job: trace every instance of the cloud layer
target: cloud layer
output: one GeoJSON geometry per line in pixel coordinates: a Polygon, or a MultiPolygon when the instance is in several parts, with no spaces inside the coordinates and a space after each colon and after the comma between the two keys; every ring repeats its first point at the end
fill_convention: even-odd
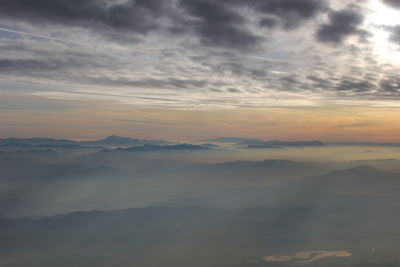
{"type": "MultiPolygon", "coordinates": [[[[385,61],[375,50],[374,29],[384,26],[389,35],[387,43],[399,43],[398,25],[387,26],[369,22],[368,18],[373,11],[371,2],[296,0],[249,1],[171,0],[166,1],[122,0],[83,1],[17,0],[4,2],[0,11],[0,49],[3,53],[0,60],[2,90],[6,89],[5,83],[21,84],[28,88],[33,84],[40,85],[41,90],[35,90],[34,94],[49,98],[79,99],[83,94],[92,99],[110,100],[138,104],[138,99],[156,100],[153,104],[197,109],[202,108],[242,106],[300,106],[319,105],[325,102],[372,100],[396,101],[400,90],[396,75],[398,68],[394,61],[385,61]]],[[[381,5],[397,7],[396,1],[383,1],[381,5]]]]}

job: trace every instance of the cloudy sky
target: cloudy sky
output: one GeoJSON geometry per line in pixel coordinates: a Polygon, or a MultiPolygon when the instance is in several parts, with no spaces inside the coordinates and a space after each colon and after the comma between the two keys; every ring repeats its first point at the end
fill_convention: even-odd
{"type": "Polygon", "coordinates": [[[370,141],[399,141],[400,120],[400,1],[396,0],[325,0],[108,0],[1,0],[0,21],[0,137],[15,136],[39,136],[77,138],[99,138],[112,133],[143,138],[163,138],[175,140],[192,140],[220,136],[238,136],[288,140],[303,139],[370,141]]]}

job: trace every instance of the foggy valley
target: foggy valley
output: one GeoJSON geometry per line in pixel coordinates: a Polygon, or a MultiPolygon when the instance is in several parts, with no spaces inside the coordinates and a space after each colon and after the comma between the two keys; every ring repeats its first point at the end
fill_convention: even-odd
{"type": "Polygon", "coordinates": [[[0,258],[3,266],[111,266],[289,266],[300,264],[310,266],[394,266],[400,263],[397,229],[400,222],[399,205],[400,175],[398,158],[380,159],[382,151],[399,156],[400,148],[392,145],[361,144],[357,145],[319,144],[317,148],[325,155],[319,159],[299,158],[300,154],[316,148],[308,142],[283,143],[279,149],[267,147],[243,148],[241,142],[204,143],[200,141],[189,144],[160,141],[125,139],[114,136],[103,141],[85,142],[33,139],[0,139],[1,148],[0,159],[1,172],[0,211],[0,258]]]}

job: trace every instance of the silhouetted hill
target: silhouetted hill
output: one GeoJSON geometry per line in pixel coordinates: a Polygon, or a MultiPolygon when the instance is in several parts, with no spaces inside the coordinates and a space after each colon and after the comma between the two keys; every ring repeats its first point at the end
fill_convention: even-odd
{"type": "Polygon", "coordinates": [[[211,148],[207,145],[198,145],[188,144],[166,145],[155,145],[145,144],[147,145],[143,145],[125,148],[118,148],[114,150],[109,150],[104,152],[156,152],[181,151],[211,150],[213,148],[211,148]]]}
{"type": "Polygon", "coordinates": [[[226,162],[212,165],[213,167],[222,168],[232,168],[236,169],[253,168],[266,168],[271,169],[284,170],[296,168],[302,168],[300,169],[315,167],[317,164],[310,162],[299,162],[290,160],[274,159],[267,159],[262,161],[238,161],[226,162]]]}
{"type": "Polygon", "coordinates": [[[64,139],[40,138],[15,138],[13,137],[0,139],[0,146],[7,147],[13,146],[15,147],[19,146],[23,146],[27,147],[30,146],[34,147],[41,146],[51,147],[78,148],[83,148],[86,146],[126,146],[150,144],[153,145],[162,145],[171,144],[170,142],[163,140],[146,140],[134,138],[117,136],[118,135],[112,135],[103,139],[91,141],[79,141],[64,139]]]}
{"type": "Polygon", "coordinates": [[[68,140],[66,139],[62,139],[42,138],[18,138],[11,137],[7,138],[4,138],[0,139],[0,145],[7,145],[11,144],[15,145],[20,144],[44,145],[52,145],[50,144],[57,145],[68,145],[73,144],[77,141],[68,140]]]}
{"type": "Polygon", "coordinates": [[[390,147],[392,146],[397,147],[395,146],[400,146],[400,143],[396,143],[392,142],[388,143],[389,142],[359,142],[347,141],[344,141],[340,142],[331,142],[327,143],[328,145],[337,146],[386,146],[390,147]]]}
{"type": "Polygon", "coordinates": [[[273,141],[253,142],[255,143],[247,141],[237,143],[236,145],[240,146],[247,145],[247,148],[271,148],[290,147],[318,147],[325,146],[325,144],[320,141],[314,140],[316,141],[291,141],[271,140],[273,141]]]}
{"type": "Polygon", "coordinates": [[[232,137],[220,137],[218,138],[214,138],[201,140],[201,141],[210,142],[230,143],[248,142],[255,143],[259,142],[263,142],[262,140],[253,138],[232,137]]]}
{"type": "MultiPolygon", "coordinates": [[[[292,206],[324,206],[347,205],[357,205],[361,203],[371,205],[382,205],[387,201],[394,201],[397,197],[400,187],[400,174],[385,172],[373,167],[367,166],[359,166],[352,168],[332,171],[322,175],[293,179],[278,181],[269,184],[253,186],[235,187],[228,189],[217,190],[204,195],[188,197],[181,199],[175,199],[162,203],[168,206],[188,206],[221,207],[229,208],[240,207],[271,206],[275,205],[285,207],[292,206]]],[[[311,167],[312,164],[287,161],[273,160],[274,161],[254,162],[233,162],[216,165],[220,167],[223,166],[229,169],[233,168],[232,173],[236,173],[249,168],[259,172],[264,169],[265,175],[270,174],[277,174],[279,170],[287,168],[301,175],[306,170],[303,168],[311,167]]]]}

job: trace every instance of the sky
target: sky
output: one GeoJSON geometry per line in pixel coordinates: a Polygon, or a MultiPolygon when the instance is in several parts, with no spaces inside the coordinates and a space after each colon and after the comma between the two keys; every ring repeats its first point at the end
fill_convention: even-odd
{"type": "Polygon", "coordinates": [[[0,137],[27,137],[34,136],[82,139],[100,138],[112,134],[150,139],[193,140],[222,136],[238,136],[268,139],[298,140],[400,142],[400,71],[400,0],[322,1],[310,0],[80,0],[0,0],[0,137]]]}

